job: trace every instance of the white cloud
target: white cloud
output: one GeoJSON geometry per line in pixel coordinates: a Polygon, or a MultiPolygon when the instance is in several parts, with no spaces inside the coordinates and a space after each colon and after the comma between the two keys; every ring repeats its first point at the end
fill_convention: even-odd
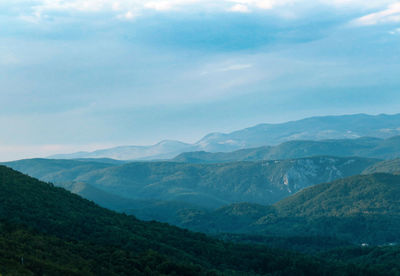
{"type": "Polygon", "coordinates": [[[75,0],[71,1],[61,0],[42,0],[42,4],[38,6],[39,11],[40,10],[50,10],[55,11],[74,10],[79,11],[96,12],[100,11],[113,2],[111,2],[103,0],[75,0]]]}
{"type": "Polygon", "coordinates": [[[248,7],[252,7],[260,9],[269,10],[274,8],[278,6],[282,6],[299,1],[293,0],[228,0],[231,2],[238,3],[236,4],[248,7]]]}
{"type": "Polygon", "coordinates": [[[160,1],[158,2],[150,2],[145,4],[144,7],[149,9],[153,9],[157,11],[164,11],[172,9],[173,5],[170,3],[166,1],[160,2],[160,1]]]}
{"type": "Polygon", "coordinates": [[[244,13],[248,13],[250,12],[250,8],[249,10],[248,6],[240,4],[237,4],[229,8],[229,11],[236,12],[244,13]]]}
{"type": "Polygon", "coordinates": [[[117,1],[115,2],[113,2],[111,6],[113,11],[120,11],[121,9],[121,3],[117,1]]]}
{"type": "MultiPolygon", "coordinates": [[[[18,18],[33,23],[38,23],[42,19],[46,18],[49,12],[65,12],[69,11],[84,12],[99,12],[103,10],[112,3],[104,0],[50,0],[40,0],[35,2],[35,5],[31,6],[32,12],[30,15],[22,15],[18,18]]],[[[112,8],[112,5],[109,7],[112,8]]]]}
{"type": "Polygon", "coordinates": [[[128,11],[144,9],[151,9],[161,11],[170,10],[182,6],[192,5],[197,3],[208,2],[203,0],[142,0],[144,1],[136,0],[120,0],[116,1],[98,0],[39,0],[37,5],[33,7],[35,11],[43,12],[46,11],[73,11],[88,12],[111,11],[128,11]]]}
{"type": "Polygon", "coordinates": [[[340,8],[341,7],[345,8],[350,7],[357,7],[360,9],[375,9],[379,8],[386,7],[391,4],[396,2],[396,0],[321,0],[321,2],[327,5],[338,7],[340,8]]]}
{"type": "Polygon", "coordinates": [[[399,2],[389,5],[389,7],[384,10],[366,15],[356,19],[352,23],[359,26],[364,26],[375,25],[385,23],[389,23],[400,22],[400,2],[399,2]]]}
{"type": "Polygon", "coordinates": [[[340,0],[226,0],[226,1],[235,3],[245,5],[249,8],[255,8],[264,10],[281,9],[281,13],[285,8],[295,5],[300,6],[316,7],[321,5],[330,6],[337,8],[347,8],[351,7],[361,9],[368,9],[381,8],[386,6],[392,3],[396,2],[396,0],[340,0]]]}
{"type": "Polygon", "coordinates": [[[157,1],[154,0],[150,1],[142,1],[143,5],[144,8],[151,9],[158,11],[166,11],[170,10],[184,6],[187,6],[199,3],[205,2],[206,1],[198,0],[159,0],[157,1]]]}
{"type": "Polygon", "coordinates": [[[137,15],[137,14],[131,11],[127,11],[127,12],[118,15],[117,18],[123,20],[130,20],[134,19],[137,15]]]}
{"type": "Polygon", "coordinates": [[[400,34],[400,28],[396,28],[398,29],[395,29],[391,31],[389,31],[389,34],[396,35],[400,34]]]}

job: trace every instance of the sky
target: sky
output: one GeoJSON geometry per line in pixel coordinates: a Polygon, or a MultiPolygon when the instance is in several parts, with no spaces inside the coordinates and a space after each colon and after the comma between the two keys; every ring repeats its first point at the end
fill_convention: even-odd
{"type": "Polygon", "coordinates": [[[0,161],[32,157],[42,157],[57,153],[68,153],[83,150],[87,151],[121,145],[150,145],[165,139],[195,142],[210,132],[228,132],[262,123],[276,123],[313,116],[361,113],[375,114],[386,113],[392,114],[400,112],[400,1],[383,0],[118,0],[0,0],[0,125],[0,161]]]}

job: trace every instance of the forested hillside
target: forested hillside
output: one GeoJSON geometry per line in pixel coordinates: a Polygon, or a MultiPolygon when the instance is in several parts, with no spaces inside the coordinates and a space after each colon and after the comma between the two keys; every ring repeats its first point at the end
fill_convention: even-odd
{"type": "Polygon", "coordinates": [[[363,174],[380,173],[386,173],[399,174],[400,172],[400,159],[395,159],[393,160],[387,160],[374,164],[367,168],[363,171],[363,174]]]}
{"type": "Polygon", "coordinates": [[[379,275],[386,275],[400,272],[399,247],[362,249],[354,248],[338,251],[329,251],[313,257],[257,245],[228,243],[199,234],[155,222],[142,222],[132,217],[106,210],[61,188],[57,188],[2,166],[0,166],[0,187],[2,191],[0,195],[0,274],[5,275],[209,275],[379,275]]]}
{"type": "Polygon", "coordinates": [[[228,275],[235,275],[235,271],[246,271],[251,274],[263,274],[271,272],[314,274],[329,272],[331,266],[319,260],[296,254],[259,247],[226,243],[195,233],[155,222],[142,222],[132,217],[106,210],[61,188],[57,188],[2,166],[0,166],[0,214],[1,228],[0,272],[6,275],[14,274],[29,275],[55,275],[59,274],[72,275],[150,275],[168,274],[179,275],[211,275],[225,272],[228,275]]]}
{"type": "Polygon", "coordinates": [[[319,236],[332,237],[358,244],[366,243],[379,245],[400,242],[398,235],[400,228],[400,176],[388,174],[374,174],[372,175],[355,176],[313,186],[305,189],[271,206],[265,206],[246,203],[234,204],[213,211],[191,212],[182,213],[181,226],[191,229],[215,234],[224,232],[254,234],[256,233],[271,236],[284,236],[288,237],[301,236],[319,236]]]}

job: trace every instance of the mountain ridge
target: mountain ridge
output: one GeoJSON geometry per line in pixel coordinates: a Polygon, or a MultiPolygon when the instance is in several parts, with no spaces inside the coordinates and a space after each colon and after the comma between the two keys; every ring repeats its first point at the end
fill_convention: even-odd
{"type": "Polygon", "coordinates": [[[227,152],[247,148],[257,147],[269,145],[274,145],[293,140],[314,140],[333,139],[356,138],[367,136],[382,138],[386,138],[400,134],[400,114],[387,115],[387,114],[372,115],[362,114],[351,114],[353,115],[323,116],[311,117],[299,120],[284,123],[270,124],[260,124],[247,128],[227,133],[214,132],[206,135],[195,143],[191,144],[173,140],[165,140],[151,146],[123,146],[107,149],[103,149],[87,153],[82,152],[69,154],[61,154],[50,156],[50,158],[68,159],[79,158],[110,158],[122,160],[134,160],[167,159],[172,158],[181,153],[191,151],[227,152]]]}
{"type": "Polygon", "coordinates": [[[368,167],[380,161],[375,159],[352,157],[339,157],[322,156],[316,157],[282,160],[272,160],[252,162],[243,161],[239,162],[215,164],[192,164],[172,162],[133,162],[122,164],[107,164],[69,160],[34,159],[9,162],[4,164],[34,177],[63,186],[72,183],[85,183],[110,194],[128,199],[184,202],[209,208],[215,208],[232,203],[245,201],[262,204],[271,204],[308,186],[337,179],[342,177],[359,174],[368,167]],[[66,169],[62,167],[62,162],[66,163],[66,169]]]}
{"type": "Polygon", "coordinates": [[[179,162],[205,164],[242,161],[279,160],[291,158],[302,158],[314,156],[337,156],[344,157],[355,156],[369,158],[391,159],[400,157],[400,136],[394,136],[386,139],[368,137],[364,137],[353,139],[333,139],[316,141],[308,140],[297,140],[285,142],[275,146],[266,146],[255,148],[251,148],[228,152],[217,152],[215,153],[202,151],[181,153],[181,154],[172,159],[172,161],[179,162]]]}

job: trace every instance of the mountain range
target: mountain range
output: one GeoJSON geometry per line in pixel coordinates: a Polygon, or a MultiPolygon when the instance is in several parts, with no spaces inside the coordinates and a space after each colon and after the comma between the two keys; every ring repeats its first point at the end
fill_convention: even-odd
{"type": "Polygon", "coordinates": [[[277,160],[292,158],[300,158],[314,156],[321,156],[325,155],[346,157],[353,156],[386,159],[400,158],[400,136],[394,136],[386,139],[365,137],[354,139],[334,139],[317,141],[305,140],[299,140],[286,142],[275,146],[266,146],[255,148],[243,149],[231,152],[222,152],[214,153],[202,151],[196,152],[184,152],[171,160],[176,162],[197,163],[216,163],[240,161],[277,160]]]}
{"type": "Polygon", "coordinates": [[[245,202],[266,205],[273,204],[307,187],[353,175],[380,172],[395,173],[398,166],[398,160],[381,160],[373,158],[319,156],[287,159],[254,161],[276,157],[286,158],[330,153],[344,156],[359,155],[388,158],[397,155],[400,151],[400,135],[386,139],[374,138],[364,138],[315,141],[290,141],[277,146],[246,149],[228,153],[204,153],[200,152],[184,153],[172,161],[154,162],[132,162],[109,159],[83,159],[69,160],[47,159],[29,159],[3,163],[8,166],[44,181],[51,182],[97,203],[104,207],[131,214],[145,220],[156,220],[182,226],[188,217],[209,212],[233,203],[245,202]]]}
{"type": "Polygon", "coordinates": [[[29,159],[3,163],[0,168],[0,275],[255,275],[396,275],[400,273],[400,202],[398,198],[400,194],[400,115],[358,115],[317,117],[281,124],[266,124],[227,134],[212,133],[193,145],[174,141],[164,141],[149,147],[122,147],[90,153],[79,153],[60,159],[29,159]],[[130,159],[150,159],[145,161],[134,161],[130,159]]]}
{"type": "MultiPolygon", "coordinates": [[[[370,174],[378,172],[400,173],[400,163],[398,159],[381,161],[374,159],[359,158],[314,157],[296,159],[253,162],[240,162],[220,164],[187,164],[167,162],[135,162],[123,164],[102,163],[90,161],[33,159],[14,162],[7,164],[30,174],[40,175],[44,179],[57,180],[56,184],[96,202],[105,207],[135,215],[141,219],[162,221],[193,230],[215,234],[228,232],[233,233],[284,236],[288,237],[313,235],[318,236],[327,236],[350,242],[380,244],[400,242],[394,235],[400,228],[399,201],[395,199],[400,192],[399,187],[400,179],[394,175],[380,174],[370,174]],[[131,180],[136,182],[131,191],[143,189],[137,186],[141,181],[150,186],[166,186],[178,194],[176,198],[170,196],[162,188],[160,194],[168,197],[129,197],[127,193],[114,193],[97,183],[112,183],[118,187],[118,183],[124,183],[128,187],[131,180]],[[218,193],[218,187],[224,188],[220,196],[221,200],[218,204],[204,204],[200,199],[193,201],[188,197],[182,200],[180,187],[186,187],[196,181],[210,191],[210,198],[218,193]],[[269,197],[270,202],[266,203],[254,200],[255,193],[264,199],[269,197]],[[243,192],[245,187],[254,189],[253,197],[249,197],[243,192]],[[87,178],[86,173],[96,182],[91,183],[73,180],[87,178]],[[274,197],[262,192],[272,187],[276,188],[274,197]],[[238,200],[229,202],[224,200],[236,192],[238,200]],[[347,175],[365,174],[359,176],[347,177],[347,175]]],[[[195,191],[190,196],[195,197],[195,191]]]]}
{"type": "Polygon", "coordinates": [[[69,154],[59,154],[48,157],[50,158],[65,159],[88,158],[110,158],[122,160],[136,160],[167,159],[172,158],[184,152],[195,151],[222,152],[227,152],[247,148],[251,148],[263,146],[270,146],[294,140],[315,140],[338,139],[351,139],[364,137],[388,138],[396,135],[400,135],[400,114],[392,115],[383,114],[377,115],[356,114],[352,115],[313,117],[300,120],[276,124],[261,124],[248,128],[228,133],[211,133],[205,136],[196,143],[191,144],[170,140],[166,140],[151,146],[122,146],[108,149],[104,149],[91,152],[80,152],[69,154]]]}
{"type": "Polygon", "coordinates": [[[239,162],[215,164],[193,164],[170,162],[134,162],[122,164],[114,164],[89,161],[67,160],[32,159],[9,162],[4,164],[29,175],[70,189],[102,205],[119,211],[124,202],[137,206],[126,200],[177,202],[208,208],[217,208],[234,202],[249,202],[263,204],[272,204],[306,187],[348,176],[360,174],[367,168],[381,160],[375,159],[352,157],[322,157],[315,157],[295,159],[251,162],[239,162]],[[111,201],[116,201],[115,207],[111,205],[111,201]]]}

